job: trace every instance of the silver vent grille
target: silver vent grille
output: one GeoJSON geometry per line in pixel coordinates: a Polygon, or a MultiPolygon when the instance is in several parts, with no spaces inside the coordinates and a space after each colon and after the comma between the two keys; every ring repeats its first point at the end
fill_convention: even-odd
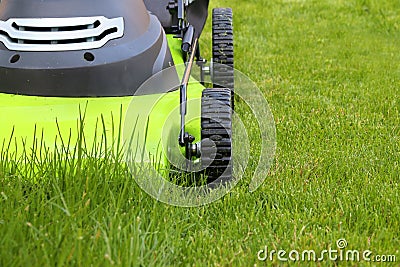
{"type": "Polygon", "coordinates": [[[21,19],[13,18],[6,21],[0,21],[0,40],[9,50],[24,51],[63,51],[89,49],[99,48],[106,44],[109,40],[122,37],[124,33],[124,21],[122,17],[110,19],[100,16],[94,17],[57,18],[45,18],[21,19]]]}

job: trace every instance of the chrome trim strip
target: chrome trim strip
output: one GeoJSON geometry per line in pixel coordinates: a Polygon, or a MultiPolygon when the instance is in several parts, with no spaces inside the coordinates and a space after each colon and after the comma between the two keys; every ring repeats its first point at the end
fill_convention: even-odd
{"type": "Polygon", "coordinates": [[[124,31],[124,19],[121,17],[110,19],[100,16],[94,17],[57,18],[49,18],[17,19],[13,18],[6,21],[0,21],[0,30],[8,35],[0,34],[0,40],[9,50],[26,51],[63,51],[100,48],[112,39],[123,37],[124,31]],[[59,31],[59,27],[81,27],[87,26],[87,29],[59,31]],[[95,41],[95,37],[99,36],[106,31],[112,29],[116,29],[116,31],[108,34],[101,40],[95,41]],[[30,31],[25,29],[27,28],[42,28],[49,29],[49,31],[30,31]],[[31,41],[49,41],[49,44],[33,44],[28,42],[31,41]],[[74,43],[73,40],[86,39],[86,42],[78,42],[74,43]],[[67,41],[72,43],[59,44],[58,41],[67,41]],[[98,27],[94,27],[95,22],[99,23],[98,27]],[[15,25],[19,26],[16,29],[15,25]]]}

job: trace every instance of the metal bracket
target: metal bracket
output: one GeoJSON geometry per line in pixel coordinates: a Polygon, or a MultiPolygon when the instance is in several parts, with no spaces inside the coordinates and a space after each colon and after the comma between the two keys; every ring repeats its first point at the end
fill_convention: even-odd
{"type": "Polygon", "coordinates": [[[196,38],[193,43],[190,47],[189,55],[189,59],[186,63],[186,67],[184,73],[180,87],[180,110],[181,122],[180,126],[181,126],[180,132],[178,140],[180,146],[185,147],[185,152],[186,158],[190,160],[193,154],[198,154],[198,152],[194,153],[192,151],[196,151],[197,147],[193,147],[193,143],[195,139],[195,137],[186,132],[185,127],[185,117],[187,113],[187,89],[194,60],[196,53],[198,39],[196,38]]]}

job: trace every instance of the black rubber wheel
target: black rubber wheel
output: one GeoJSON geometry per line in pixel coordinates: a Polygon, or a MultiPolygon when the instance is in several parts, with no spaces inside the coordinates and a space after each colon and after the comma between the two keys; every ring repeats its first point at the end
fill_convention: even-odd
{"type": "MultiPolygon", "coordinates": [[[[212,15],[212,54],[213,60],[212,79],[215,88],[230,88],[234,93],[234,49],[233,26],[233,14],[231,8],[214,8],[212,15]]],[[[232,93],[232,109],[233,107],[233,95],[232,93]]]]}
{"type": "Polygon", "coordinates": [[[229,89],[223,88],[204,89],[203,91],[201,105],[201,162],[207,176],[207,183],[211,183],[220,178],[218,181],[224,183],[232,179],[232,120],[231,97],[232,93],[229,89]]]}

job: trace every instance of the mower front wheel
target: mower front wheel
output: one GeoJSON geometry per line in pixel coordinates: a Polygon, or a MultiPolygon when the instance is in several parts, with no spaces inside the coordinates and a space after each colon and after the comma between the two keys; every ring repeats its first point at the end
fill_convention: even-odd
{"type": "Polygon", "coordinates": [[[231,99],[232,93],[230,89],[223,88],[203,89],[201,105],[201,158],[202,166],[207,176],[207,182],[211,183],[218,179],[218,182],[224,183],[229,181],[232,177],[232,116],[231,99]]]}

